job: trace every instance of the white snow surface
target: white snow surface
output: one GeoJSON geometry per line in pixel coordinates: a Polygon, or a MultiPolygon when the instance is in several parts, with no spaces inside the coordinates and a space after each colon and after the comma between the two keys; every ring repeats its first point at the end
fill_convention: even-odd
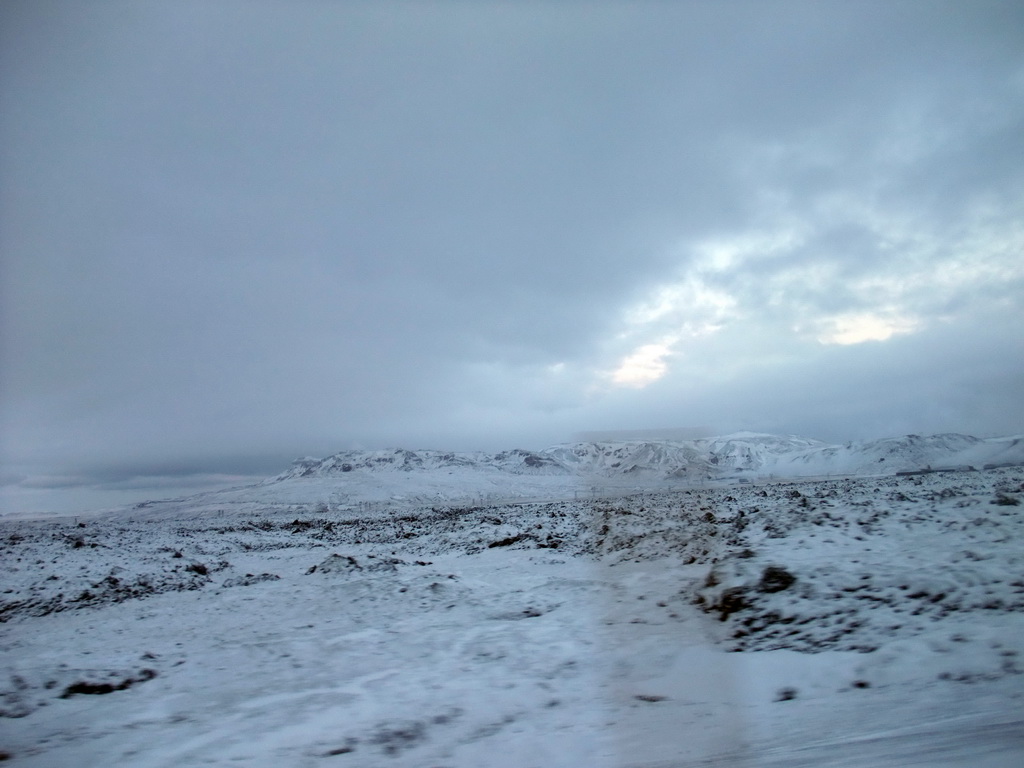
{"type": "Polygon", "coordinates": [[[76,518],[0,519],[0,753],[17,766],[173,766],[506,768],[728,766],[963,766],[999,768],[1024,765],[1024,468],[1014,467],[896,476],[891,472],[973,457],[971,465],[1016,461],[1021,440],[984,441],[962,436],[914,437],[837,448],[791,438],[744,434],[687,443],[588,444],[491,456],[413,452],[359,452],[306,462],[258,486],[76,518]],[[799,466],[818,476],[843,467],[870,477],[768,480],[782,466],[799,466]],[[759,481],[728,484],[724,475],[747,466],[759,481]],[[680,473],[680,456],[707,475],[680,473]]]}

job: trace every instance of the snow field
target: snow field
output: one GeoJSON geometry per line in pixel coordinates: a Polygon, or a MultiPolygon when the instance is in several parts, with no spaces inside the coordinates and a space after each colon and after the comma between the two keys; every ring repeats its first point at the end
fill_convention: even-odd
{"type": "Polygon", "coordinates": [[[85,520],[2,521],[0,605],[0,747],[16,766],[252,766],[534,766],[1019,765],[1024,759],[1022,564],[1022,469],[650,492],[609,498],[474,505],[396,505],[386,508],[324,509],[316,481],[303,503],[296,483],[288,500],[248,501],[240,508],[149,507],[85,520]]]}

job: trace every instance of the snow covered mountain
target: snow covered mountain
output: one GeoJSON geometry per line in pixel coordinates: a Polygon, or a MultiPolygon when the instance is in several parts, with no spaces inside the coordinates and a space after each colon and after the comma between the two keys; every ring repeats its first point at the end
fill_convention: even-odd
{"type": "Polygon", "coordinates": [[[834,445],[802,437],[743,432],[723,436],[687,441],[641,441],[585,442],[560,445],[536,452],[519,449],[492,454],[477,452],[467,453],[403,449],[341,452],[324,459],[306,458],[295,462],[292,468],[267,482],[271,483],[304,478],[336,478],[353,473],[353,477],[367,474],[428,472],[445,474],[469,472],[491,475],[541,475],[588,479],[603,478],[705,481],[738,477],[804,477],[822,475],[880,475],[913,470],[1024,463],[1024,437],[982,439],[962,434],[914,435],[834,445]]]}
{"type": "Polygon", "coordinates": [[[292,468],[271,481],[276,481],[297,478],[325,478],[353,472],[379,472],[448,471],[455,469],[470,469],[518,474],[567,474],[567,468],[549,455],[516,449],[494,454],[475,452],[447,452],[435,450],[420,450],[392,449],[367,451],[353,450],[340,452],[324,459],[306,458],[295,461],[292,468]]]}
{"type": "Polygon", "coordinates": [[[516,449],[495,453],[397,449],[344,451],[325,458],[304,458],[294,462],[288,470],[261,483],[137,505],[134,514],[161,517],[174,507],[197,515],[220,514],[224,509],[264,509],[268,504],[298,508],[356,509],[383,514],[414,503],[429,506],[475,506],[497,503],[611,497],[635,493],[773,479],[780,480],[834,476],[876,476],[916,470],[997,465],[1024,465],[1024,440],[1022,436],[986,439],[954,434],[902,437],[834,445],[802,437],[745,432],[692,440],[634,440],[577,442],[535,451],[516,449]]]}

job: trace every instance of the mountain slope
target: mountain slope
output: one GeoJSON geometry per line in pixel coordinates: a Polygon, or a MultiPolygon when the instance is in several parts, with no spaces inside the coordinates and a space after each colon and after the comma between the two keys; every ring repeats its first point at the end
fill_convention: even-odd
{"type": "Polygon", "coordinates": [[[317,479],[394,475],[428,473],[437,475],[518,476],[544,476],[589,481],[594,479],[679,480],[702,481],[746,477],[803,477],[819,475],[872,475],[914,470],[1024,463],[1024,441],[1019,437],[983,439],[963,434],[911,435],[835,445],[801,437],[744,432],[690,441],[647,441],[583,442],[559,445],[541,451],[513,450],[496,453],[393,449],[369,451],[348,450],[323,459],[300,459],[287,471],[266,482],[273,483],[306,478],[317,479]]]}

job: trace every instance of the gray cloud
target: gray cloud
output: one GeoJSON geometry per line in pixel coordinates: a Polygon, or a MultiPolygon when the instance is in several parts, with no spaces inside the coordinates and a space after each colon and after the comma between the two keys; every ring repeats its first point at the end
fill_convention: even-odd
{"type": "Polygon", "coordinates": [[[3,461],[29,474],[224,472],[258,471],[294,455],[387,444],[493,448],[554,442],[584,430],[653,429],[697,424],[802,432],[835,439],[906,430],[1021,431],[1019,342],[1024,196],[1024,56],[1019,43],[1024,11],[1009,3],[354,4],[13,2],[0,11],[0,235],[3,461]]]}

